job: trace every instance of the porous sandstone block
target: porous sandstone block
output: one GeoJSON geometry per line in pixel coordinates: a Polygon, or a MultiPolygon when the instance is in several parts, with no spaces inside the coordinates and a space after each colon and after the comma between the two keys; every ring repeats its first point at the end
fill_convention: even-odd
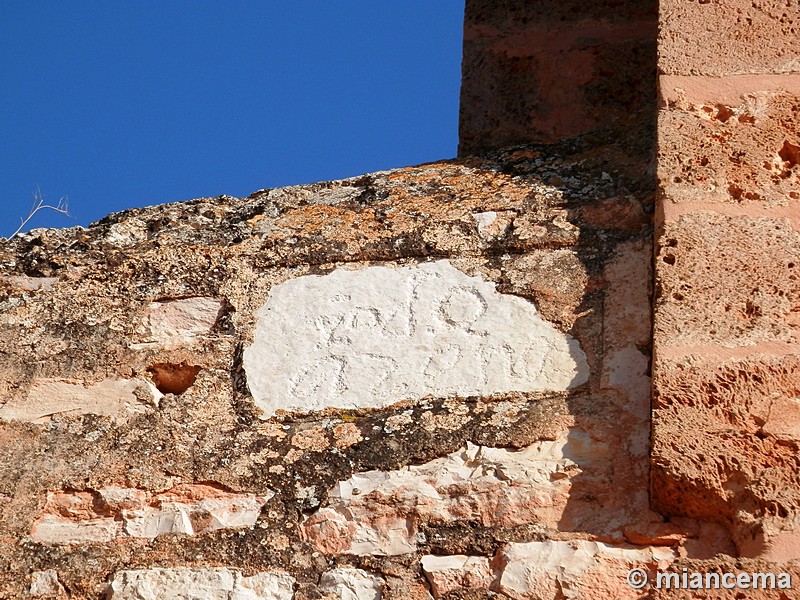
{"type": "Polygon", "coordinates": [[[664,219],[674,219],[676,212],[690,209],[672,205],[709,204],[721,211],[734,207],[771,208],[791,214],[800,202],[800,75],[756,77],[741,76],[718,79],[702,77],[660,77],[663,108],[659,113],[658,178],[663,194],[664,219]]]}
{"type": "Polygon", "coordinates": [[[800,58],[795,50],[800,23],[800,12],[795,1],[753,0],[722,0],[691,2],[683,0],[660,0],[660,25],[658,42],[659,68],[662,73],[684,75],[706,75],[719,76],[743,73],[777,73],[800,72],[800,58]]]}
{"type": "Polygon", "coordinates": [[[709,211],[685,214],[675,221],[666,223],[658,243],[655,336],[656,349],[711,345],[717,345],[729,348],[749,346],[765,342],[792,344],[800,341],[800,235],[795,220],[745,216],[728,216],[709,211]]]}
{"type": "Polygon", "coordinates": [[[666,515],[685,515],[722,524],[730,530],[741,556],[766,557],[779,562],[798,558],[797,543],[787,543],[800,520],[800,487],[795,450],[800,439],[800,348],[780,356],[766,352],[769,347],[757,346],[745,352],[688,352],[658,359],[654,383],[652,468],[653,508],[666,515]]]}

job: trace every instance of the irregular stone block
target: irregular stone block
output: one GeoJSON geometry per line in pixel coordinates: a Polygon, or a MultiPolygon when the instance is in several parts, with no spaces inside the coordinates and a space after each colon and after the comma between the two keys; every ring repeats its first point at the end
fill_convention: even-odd
{"type": "Polygon", "coordinates": [[[494,239],[504,236],[514,221],[516,214],[510,211],[488,211],[472,213],[473,218],[474,218],[478,229],[478,233],[483,237],[489,239],[494,239]]]}
{"type": "Polygon", "coordinates": [[[477,277],[469,277],[444,260],[411,267],[390,268],[375,265],[354,270],[341,268],[328,275],[297,277],[272,288],[267,304],[260,309],[253,344],[244,351],[244,366],[253,398],[268,418],[278,410],[305,412],[330,408],[381,408],[405,399],[418,399],[427,395],[444,396],[488,395],[496,392],[562,390],[577,387],[589,378],[587,360],[577,341],[540,318],[533,304],[521,298],[497,293],[494,284],[477,277]]]}
{"type": "Polygon", "coordinates": [[[322,575],[319,586],[320,590],[330,595],[329,597],[336,600],[381,600],[386,583],[384,579],[360,569],[350,568],[338,568],[327,572],[322,575]]]}
{"type": "Polygon", "coordinates": [[[46,292],[51,290],[58,278],[54,277],[40,277],[18,276],[7,276],[2,279],[14,288],[20,290],[29,292],[40,291],[46,292]]]}
{"type": "Polygon", "coordinates": [[[800,25],[800,15],[795,4],[784,2],[754,2],[750,0],[722,0],[691,2],[680,0],[661,0],[661,13],[658,45],[659,53],[659,70],[668,74],[720,76],[741,73],[780,73],[800,71],[800,58],[796,53],[797,29],[800,25]]]}
{"type": "Polygon", "coordinates": [[[508,277],[517,289],[536,298],[538,310],[547,320],[558,323],[561,329],[568,330],[574,328],[576,320],[581,312],[580,306],[585,301],[585,292],[589,279],[585,263],[574,249],[550,249],[546,250],[533,250],[519,256],[511,257],[508,261],[508,277]]]}
{"type": "MultiPolygon", "coordinates": [[[[603,327],[604,352],[602,359],[601,385],[605,388],[614,390],[620,397],[619,406],[638,422],[632,423],[627,433],[631,455],[644,458],[649,454],[650,389],[651,385],[649,348],[651,341],[652,313],[651,304],[652,255],[650,245],[640,241],[621,243],[604,270],[606,290],[603,305],[604,316],[603,327]]],[[[642,461],[632,466],[647,469],[642,461]]]]}
{"type": "Polygon", "coordinates": [[[497,590],[515,600],[532,600],[542,598],[558,598],[590,600],[625,599],[637,599],[641,597],[641,590],[634,590],[627,584],[626,575],[631,568],[643,568],[651,570],[657,566],[662,569],[670,564],[676,557],[672,550],[663,548],[645,548],[629,546],[619,546],[582,540],[569,541],[551,541],[507,544],[500,550],[499,563],[502,573],[497,590]]]}
{"type": "Polygon", "coordinates": [[[166,300],[151,303],[148,308],[144,339],[141,343],[133,344],[133,348],[144,348],[153,346],[167,348],[189,344],[209,333],[217,321],[223,306],[219,299],[207,297],[193,297],[184,299],[166,300]]]}
{"type": "Polygon", "coordinates": [[[504,527],[532,523],[557,527],[568,500],[571,477],[580,473],[576,463],[585,466],[593,460],[602,461],[609,451],[604,445],[577,431],[557,440],[538,442],[520,451],[469,445],[449,456],[391,472],[371,471],[357,474],[333,488],[328,495],[328,506],[309,517],[302,526],[303,536],[322,551],[335,554],[398,555],[416,551],[418,526],[421,521],[445,525],[461,521],[476,522],[488,527],[504,527]]]}
{"type": "Polygon", "coordinates": [[[204,499],[192,502],[169,500],[167,495],[158,495],[153,498],[154,505],[137,510],[128,510],[123,512],[124,532],[131,537],[154,538],[164,533],[184,533],[190,535],[196,535],[203,532],[230,528],[253,527],[267,498],[250,495],[243,495],[204,499]]]}
{"type": "Polygon", "coordinates": [[[66,597],[66,591],[59,581],[57,572],[52,569],[47,571],[36,571],[31,574],[31,579],[30,592],[31,596],[38,598],[45,598],[54,599],[66,597]]]}
{"type": "Polygon", "coordinates": [[[122,534],[121,523],[109,517],[103,517],[91,519],[73,520],[60,517],[56,515],[44,515],[35,522],[30,536],[34,541],[47,544],[66,544],[103,543],[110,542],[122,534]]]}
{"type": "Polygon", "coordinates": [[[42,516],[34,523],[31,537],[37,541],[49,544],[71,544],[86,541],[107,542],[117,537],[154,538],[167,533],[195,535],[220,529],[249,528],[255,524],[263,506],[274,494],[262,495],[229,493],[207,485],[183,485],[159,494],[150,494],[141,490],[114,487],[92,492],[65,492],[49,494],[42,516]]]}
{"type": "Polygon", "coordinates": [[[275,572],[262,572],[245,578],[239,571],[226,568],[190,567],[176,567],[121,571],[116,573],[108,589],[108,600],[291,600],[294,596],[294,578],[285,573],[275,572]]]}
{"type": "Polygon", "coordinates": [[[646,347],[651,341],[652,310],[650,299],[650,286],[652,263],[650,244],[644,240],[620,244],[605,269],[606,292],[604,302],[604,318],[603,337],[608,348],[623,349],[631,347],[646,347]]]}
{"type": "Polygon", "coordinates": [[[438,600],[449,593],[458,589],[478,589],[489,590],[493,584],[496,577],[488,558],[480,556],[472,556],[458,555],[442,556],[426,555],[421,558],[421,566],[430,584],[433,596],[438,600]]]}
{"type": "Polygon", "coordinates": [[[150,382],[142,379],[120,380],[107,379],[89,386],[55,379],[35,380],[25,398],[13,398],[0,408],[0,420],[16,420],[41,424],[49,422],[55,415],[92,414],[121,418],[131,415],[140,414],[154,407],[161,395],[150,382]]]}
{"type": "Polygon", "coordinates": [[[762,342],[791,342],[800,336],[800,280],[797,273],[800,268],[800,235],[787,220],[727,216],[711,213],[684,214],[677,222],[666,224],[656,259],[658,292],[655,313],[655,330],[656,348],[718,344],[725,347],[747,346],[762,342]]]}

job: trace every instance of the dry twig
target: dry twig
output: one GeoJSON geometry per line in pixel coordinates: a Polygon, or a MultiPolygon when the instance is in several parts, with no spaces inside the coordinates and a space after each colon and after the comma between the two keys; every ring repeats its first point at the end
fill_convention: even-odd
{"type": "Polygon", "coordinates": [[[43,196],[38,186],[34,196],[34,201],[31,210],[26,218],[20,218],[21,224],[11,235],[8,239],[12,239],[18,235],[35,214],[42,210],[48,209],[57,212],[66,216],[70,216],[68,209],[68,197],[62,197],[56,205],[45,204],[43,196]]]}

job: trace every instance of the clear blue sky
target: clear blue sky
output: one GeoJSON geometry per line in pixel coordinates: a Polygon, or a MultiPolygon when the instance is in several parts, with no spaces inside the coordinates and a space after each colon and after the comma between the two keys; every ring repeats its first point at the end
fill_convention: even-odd
{"type": "Polygon", "coordinates": [[[78,1],[0,0],[0,235],[9,236],[29,210],[37,185],[48,202],[67,195],[73,219],[43,212],[28,227],[85,225],[109,213],[127,208],[222,194],[245,196],[261,188],[334,179],[455,156],[464,0],[259,0],[78,1]]]}

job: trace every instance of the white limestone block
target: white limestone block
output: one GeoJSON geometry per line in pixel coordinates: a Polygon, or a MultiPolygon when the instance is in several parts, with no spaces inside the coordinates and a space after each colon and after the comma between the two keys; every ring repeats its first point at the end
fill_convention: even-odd
{"type": "Polygon", "coordinates": [[[124,510],[124,533],[129,536],[143,538],[153,538],[166,533],[194,534],[189,506],[177,503],[169,503],[164,506],[143,508],[138,510],[124,510]]]}
{"type": "Polygon", "coordinates": [[[294,593],[294,579],[286,573],[272,572],[259,573],[250,577],[243,577],[239,571],[223,568],[199,568],[175,567],[120,571],[115,574],[109,589],[109,600],[292,600],[294,593]]]}
{"type": "Polygon", "coordinates": [[[249,577],[240,577],[230,595],[230,600],[291,600],[294,596],[294,589],[295,579],[286,573],[274,572],[262,572],[249,577]]]}
{"type": "Polygon", "coordinates": [[[333,408],[371,408],[388,406],[403,399],[418,399],[430,394],[438,397],[480,395],[516,391],[526,392],[567,390],[587,381],[589,373],[586,357],[576,340],[544,320],[531,302],[519,297],[497,293],[494,282],[468,276],[444,260],[407,267],[368,266],[356,270],[340,268],[327,275],[298,277],[273,287],[266,304],[258,311],[253,344],[245,349],[243,362],[252,395],[267,419],[278,410],[307,412],[333,408]]]}
{"type": "Polygon", "coordinates": [[[129,380],[117,380],[107,379],[88,386],[70,381],[54,379],[45,379],[34,381],[26,397],[13,398],[0,408],[0,420],[16,420],[40,424],[47,423],[54,415],[85,414],[92,414],[122,418],[128,415],[142,413],[155,406],[162,396],[151,383],[143,379],[134,378],[129,380]]]}
{"type": "Polygon", "coordinates": [[[510,527],[533,522],[557,528],[568,502],[572,476],[581,473],[578,465],[587,466],[594,461],[608,461],[607,445],[576,429],[554,440],[542,440],[520,450],[511,450],[474,445],[468,442],[465,447],[451,454],[420,465],[411,465],[392,471],[367,471],[353,474],[349,479],[338,482],[328,493],[328,505],[308,517],[301,527],[303,537],[320,551],[331,554],[384,555],[393,556],[416,552],[418,542],[418,522],[425,521],[446,525],[466,521],[479,522],[488,527],[510,527]]]}
{"type": "Polygon", "coordinates": [[[95,542],[110,542],[121,534],[121,524],[112,518],[99,518],[80,520],[72,520],[61,518],[57,515],[46,515],[35,522],[30,538],[35,541],[47,544],[83,544],[95,542]]]}
{"type": "Polygon", "coordinates": [[[320,590],[329,594],[337,600],[381,600],[385,586],[385,580],[380,577],[359,569],[351,568],[338,568],[324,573],[320,582],[320,590]]]}
{"type": "Polygon", "coordinates": [[[493,211],[483,212],[473,213],[472,215],[476,222],[478,230],[481,235],[486,235],[490,227],[497,219],[497,213],[493,211]]]}
{"type": "Polygon", "coordinates": [[[551,541],[509,544],[503,547],[500,554],[502,573],[499,584],[499,591],[515,600],[550,597],[602,599],[601,598],[635,599],[641,597],[641,591],[630,588],[625,578],[630,568],[648,566],[664,568],[676,557],[671,549],[614,545],[584,540],[551,541]]]}
{"type": "Polygon", "coordinates": [[[142,343],[131,344],[132,349],[141,349],[151,347],[160,347],[167,348],[190,344],[209,334],[218,319],[223,307],[222,303],[219,299],[208,297],[192,297],[188,298],[159,301],[151,303],[148,308],[146,325],[141,333],[143,339],[142,343]]]}
{"type": "Polygon", "coordinates": [[[221,498],[209,498],[194,502],[159,501],[153,506],[146,506],[136,510],[124,510],[122,514],[125,534],[132,537],[153,538],[165,533],[181,533],[191,535],[196,535],[205,531],[253,526],[259,517],[262,507],[270,496],[256,496],[247,494],[235,495],[231,494],[221,498]]]}
{"type": "Polygon", "coordinates": [[[188,484],[154,495],[142,490],[112,486],[93,492],[64,492],[50,493],[42,514],[33,524],[31,538],[42,543],[59,545],[92,542],[105,542],[121,537],[152,539],[164,534],[198,535],[220,529],[252,528],[257,521],[265,504],[275,494],[271,490],[261,495],[227,492],[201,484],[188,484]]]}
{"type": "Polygon", "coordinates": [[[7,276],[3,279],[14,288],[25,291],[51,291],[54,284],[59,279],[55,277],[40,277],[18,276],[7,276]]]}
{"type": "Polygon", "coordinates": [[[66,596],[66,592],[58,579],[58,573],[54,570],[48,570],[46,571],[36,571],[31,574],[31,584],[29,590],[31,596],[37,598],[57,598],[66,596]]]}

